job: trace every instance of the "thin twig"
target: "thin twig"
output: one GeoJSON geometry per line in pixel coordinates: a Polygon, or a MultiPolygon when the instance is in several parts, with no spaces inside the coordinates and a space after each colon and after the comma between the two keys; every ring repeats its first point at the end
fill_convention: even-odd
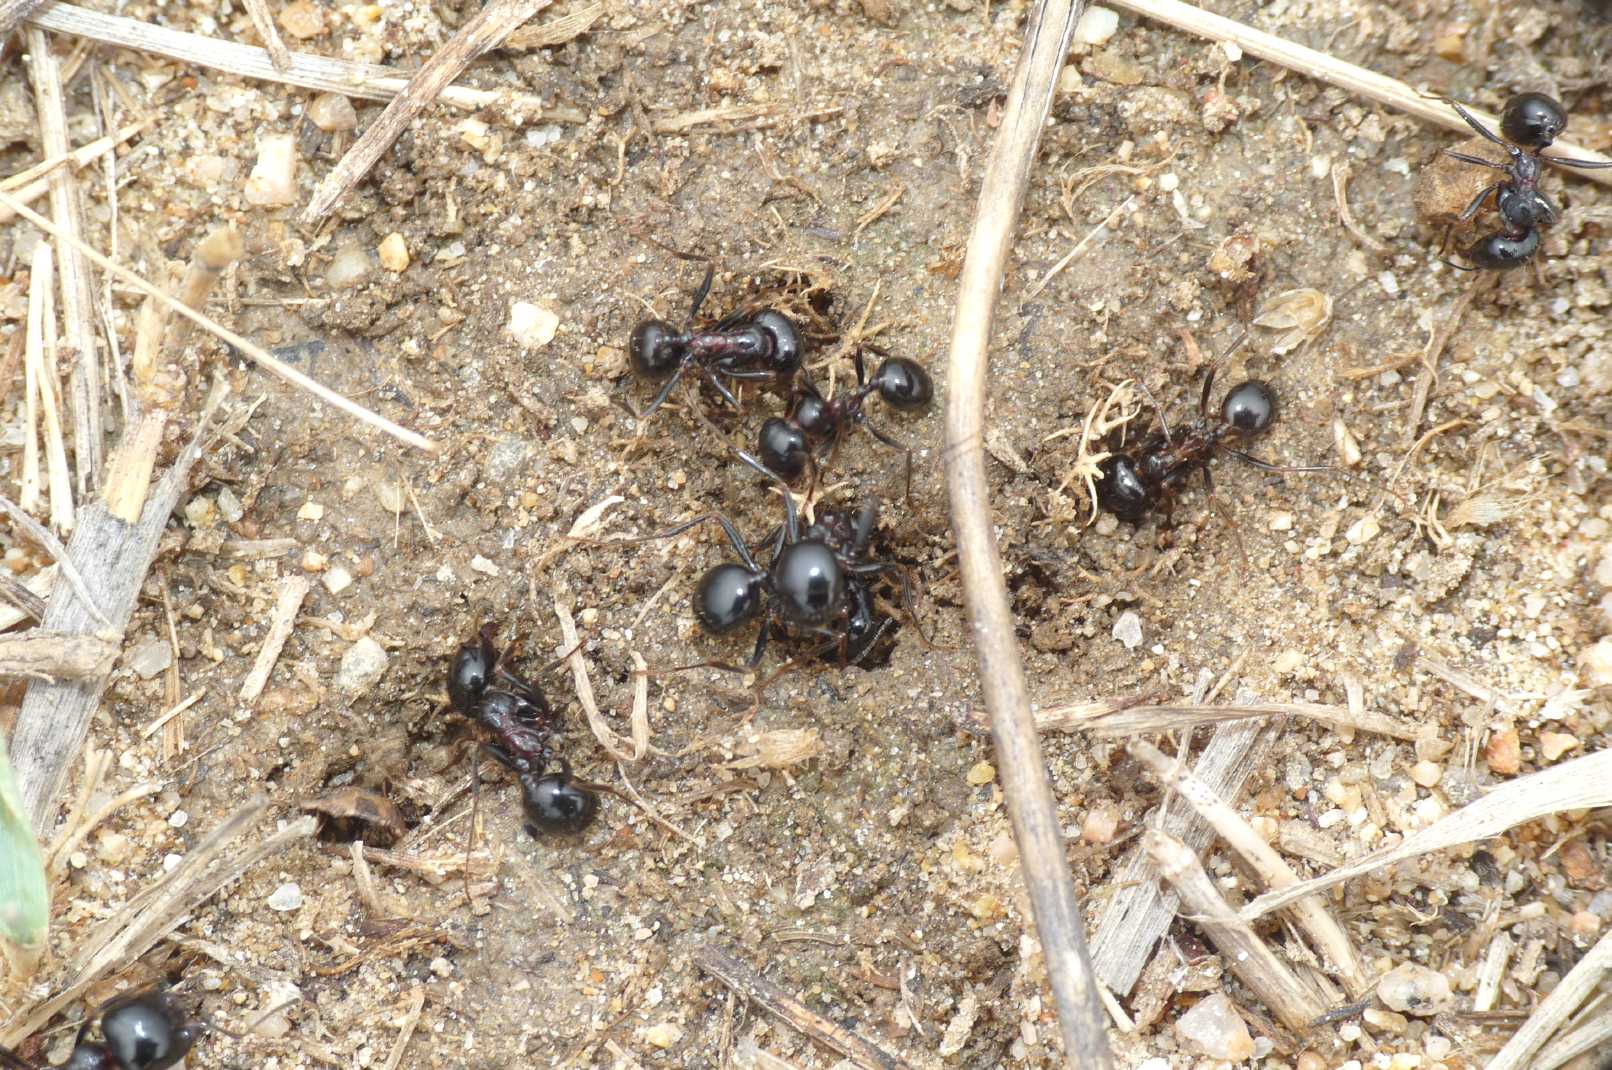
{"type": "MultiPolygon", "coordinates": [[[[266,49],[167,28],[59,2],[49,4],[30,18],[30,23],[46,29],[218,70],[230,74],[377,101],[387,101],[404,91],[410,80],[396,69],[304,53],[292,53],[292,69],[283,73],[276,70],[266,49]]],[[[541,98],[529,94],[449,86],[438,95],[440,102],[466,110],[492,109],[521,116],[527,121],[582,124],[588,117],[580,108],[549,108],[541,98]]]]}
{"type": "Polygon", "coordinates": [[[510,49],[532,49],[550,47],[565,44],[587,32],[605,12],[605,4],[593,3],[561,17],[547,21],[540,25],[520,28],[510,34],[504,43],[504,47],[510,49]]]}
{"type": "MultiPolygon", "coordinates": [[[[1470,129],[1443,98],[1417,91],[1403,82],[1176,0],[1112,0],[1112,6],[1148,17],[1209,39],[1234,43],[1248,53],[1406,113],[1413,117],[1468,136],[1470,129]]],[[[1609,162],[1609,157],[1559,138],[1554,144],[1554,151],[1561,156],[1609,162]]],[[[1612,185],[1612,170],[1569,170],[1573,176],[1612,185]]],[[[1473,106],[1467,109],[1487,126],[1498,127],[1496,117],[1473,106]]]]}
{"type": "Polygon", "coordinates": [[[0,0],[0,41],[5,40],[17,26],[46,0],[0,0]]]}
{"type": "Polygon", "coordinates": [[[1220,706],[1208,705],[1151,705],[1122,697],[1081,703],[1063,704],[1036,709],[1035,726],[1042,732],[1086,731],[1109,737],[1174,730],[1204,724],[1255,717],[1297,716],[1341,728],[1357,729],[1397,739],[1415,741],[1424,733],[1421,728],[1369,710],[1355,712],[1344,706],[1302,702],[1252,703],[1220,706]]]}
{"type": "MultiPolygon", "coordinates": [[[[275,357],[266,350],[223,326],[204,314],[186,306],[131,271],[116,264],[75,238],[66,239],[90,260],[144,294],[151,296],[231,345],[268,371],[338,409],[389,434],[405,443],[428,452],[436,452],[438,448],[430,439],[406,429],[326,387],[275,357]]],[[[0,202],[45,232],[59,238],[64,236],[53,224],[6,194],[0,192],[0,202]]]]}
{"type": "Polygon", "coordinates": [[[285,643],[291,634],[300,608],[311,587],[311,581],[304,576],[290,575],[281,581],[279,594],[270,619],[270,625],[252,668],[243,682],[238,696],[241,703],[249,707],[261,696],[285,643]]]}
{"type": "MultiPolygon", "coordinates": [[[[100,367],[97,353],[91,273],[78,247],[82,224],[82,210],[76,176],[70,168],[54,171],[49,178],[52,213],[57,227],[57,264],[66,341],[74,356],[67,400],[72,416],[78,489],[85,494],[99,484],[103,462],[100,396],[100,367]]],[[[43,151],[47,156],[66,155],[70,150],[60,68],[47,35],[39,28],[30,28],[27,35],[43,151]]]]}
{"type": "Polygon", "coordinates": [[[1501,1050],[1487,1065],[1486,1070],[1520,1070],[1525,1066],[1533,1066],[1529,1058],[1566,1020],[1586,997],[1601,983],[1602,977],[1612,970],[1612,931],[1601,937],[1539,1005],[1501,1050]]]}
{"type": "Polygon", "coordinates": [[[54,534],[36,521],[7,497],[0,495],[0,509],[38,545],[50,554],[82,603],[87,607],[97,623],[106,629],[116,631],[111,622],[98,606],[67,549],[54,534]]]}
{"type": "Polygon", "coordinates": [[[405,1050],[420,1020],[426,998],[426,992],[424,986],[416,986],[410,995],[409,1006],[404,1015],[396,1041],[384,1065],[384,1070],[396,1070],[400,1063],[405,1050]]]}
{"type": "Polygon", "coordinates": [[[950,347],[945,450],[947,484],[960,567],[1003,788],[1056,1004],[1068,1065],[1107,1070],[1113,1065],[1106,1038],[1106,1019],[1088,961],[1080,901],[1070,875],[1062,831],[1031,713],[993,522],[983,447],[988,348],[995,307],[1003,282],[1008,251],[1059,72],[1085,0],[1041,0],[1028,19],[1022,51],[985,174],[960,279],[950,347]]]}
{"type": "Polygon", "coordinates": [[[301,216],[303,225],[317,225],[344,195],[360,181],[409,125],[469,64],[489,50],[498,46],[507,36],[549,4],[552,0],[492,0],[467,22],[424,64],[401,94],[394,98],[322,181],[301,216]]]}
{"type": "Polygon", "coordinates": [[[266,0],[243,0],[250,18],[269,55],[272,65],[282,73],[289,71],[293,66],[291,55],[279,34],[266,0]]]}
{"type": "Polygon", "coordinates": [[[708,944],[697,953],[696,964],[734,991],[818,1042],[831,1048],[865,1070],[909,1070],[909,1064],[884,1051],[858,1035],[815,1012],[773,983],[717,946],[708,944]]]}
{"type": "Polygon", "coordinates": [[[119,650],[119,645],[105,638],[35,629],[16,635],[0,636],[0,675],[32,676],[53,679],[82,679],[110,671],[111,665],[119,650]]]}

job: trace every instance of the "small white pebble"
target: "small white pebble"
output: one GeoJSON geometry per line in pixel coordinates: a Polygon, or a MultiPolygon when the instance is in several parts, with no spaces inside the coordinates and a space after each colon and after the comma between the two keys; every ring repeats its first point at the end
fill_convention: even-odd
{"type": "Polygon", "coordinates": [[[169,853],[164,855],[162,864],[165,872],[172,872],[177,869],[183,860],[182,856],[175,853],[169,853]]]}
{"type": "Polygon", "coordinates": [[[1073,34],[1073,40],[1078,43],[1096,46],[1104,45],[1118,30],[1118,13],[1108,8],[1094,5],[1086,8],[1079,20],[1073,34]]]}
{"type": "Polygon", "coordinates": [[[243,195],[249,204],[266,207],[287,206],[295,201],[297,192],[296,175],[298,160],[295,137],[288,134],[270,134],[259,139],[257,160],[244,186],[243,195]]]}
{"type": "Polygon", "coordinates": [[[1293,528],[1294,518],[1292,512],[1282,511],[1276,511],[1270,514],[1269,527],[1270,531],[1288,531],[1293,528]]]}
{"type": "Polygon", "coordinates": [[[1439,763],[1426,760],[1421,760],[1412,765],[1409,771],[1410,778],[1421,787],[1431,788],[1437,784],[1442,777],[1443,768],[1439,763]]]}
{"type": "Polygon", "coordinates": [[[388,657],[383,647],[371,636],[364,636],[355,642],[343,655],[334,680],[337,690],[350,695],[362,694],[376,685],[384,674],[387,666],[388,657]]]}
{"type": "Polygon", "coordinates": [[[1126,610],[1116,621],[1112,630],[1113,637],[1121,642],[1129,650],[1133,650],[1142,644],[1143,636],[1142,628],[1139,616],[1134,610],[1126,610]]]}
{"type": "Polygon", "coordinates": [[[82,869],[88,864],[88,857],[82,850],[71,852],[68,859],[70,866],[75,869],[82,869]]]}
{"type": "Polygon", "coordinates": [[[1332,424],[1334,444],[1340,464],[1345,467],[1354,467],[1359,465],[1362,459],[1362,451],[1358,440],[1341,417],[1335,417],[1332,424]]]}
{"type": "Polygon", "coordinates": [[[447,978],[451,976],[453,972],[453,966],[447,959],[439,956],[431,960],[430,965],[431,971],[440,978],[447,978]]]}
{"type": "Polygon", "coordinates": [[[289,882],[279,886],[268,898],[267,902],[269,907],[275,911],[286,912],[300,909],[304,902],[304,897],[299,885],[293,882],[289,882]]]}
{"type": "Polygon", "coordinates": [[[1381,525],[1374,515],[1366,514],[1354,523],[1345,533],[1346,540],[1353,545],[1361,545],[1373,539],[1381,531],[1381,525]]]}
{"type": "Polygon", "coordinates": [[[339,594],[353,584],[353,577],[349,570],[341,566],[337,566],[329,569],[322,578],[323,584],[331,594],[339,594]]]}
{"type": "Polygon", "coordinates": [[[354,243],[348,243],[338,249],[325,272],[325,281],[332,290],[341,290],[353,288],[366,279],[372,271],[373,266],[368,250],[354,243]]]}
{"type": "Polygon", "coordinates": [[[189,817],[188,812],[182,809],[178,809],[168,819],[168,824],[173,828],[178,829],[182,828],[188,823],[189,817]]]}
{"type": "Polygon", "coordinates": [[[315,501],[309,500],[300,507],[297,514],[297,519],[313,522],[321,520],[324,514],[324,507],[315,501]]]}
{"type": "Polygon", "coordinates": [[[527,302],[517,302],[512,305],[506,331],[523,349],[541,349],[551,342],[557,333],[559,318],[555,311],[527,302]]]}
{"type": "Polygon", "coordinates": [[[1450,983],[1443,973],[1415,963],[1404,963],[1383,976],[1376,989],[1378,999],[1391,1010],[1410,1015],[1429,1016],[1439,1013],[1449,1005],[1453,995],[1450,983]]]}
{"type": "Polygon", "coordinates": [[[315,97],[308,106],[307,113],[309,120],[322,131],[329,132],[355,129],[357,124],[356,110],[348,98],[334,93],[324,93],[315,97]]]}
{"type": "Polygon", "coordinates": [[[410,265],[410,257],[405,239],[401,233],[393,232],[383,239],[376,250],[381,266],[392,273],[401,273],[410,265]]]}
{"type": "Polygon", "coordinates": [[[469,566],[471,570],[492,577],[500,576],[500,570],[496,564],[480,554],[473,556],[469,566]]]}

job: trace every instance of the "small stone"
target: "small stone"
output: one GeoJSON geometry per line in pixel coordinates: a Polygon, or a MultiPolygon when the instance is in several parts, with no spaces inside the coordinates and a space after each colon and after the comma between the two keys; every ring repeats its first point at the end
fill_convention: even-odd
{"type": "Polygon", "coordinates": [[[1424,1017],[1435,1015],[1448,1007],[1452,1000],[1452,989],[1449,981],[1442,973],[1414,963],[1405,963],[1392,970],[1382,978],[1377,987],[1377,995],[1384,1006],[1396,1012],[1424,1017]]]}
{"type": "Polygon", "coordinates": [[[311,548],[305,551],[301,560],[301,567],[305,572],[316,573],[322,571],[327,567],[328,559],[325,555],[311,548]]]}
{"type": "Polygon", "coordinates": [[[392,232],[378,245],[377,254],[383,268],[394,273],[400,273],[408,268],[410,259],[405,238],[398,232],[392,232]]]}
{"type": "Polygon", "coordinates": [[[1328,1070],[1328,1064],[1326,1059],[1315,1051],[1307,1050],[1299,1055],[1296,1061],[1296,1070],[1328,1070]]]}
{"type": "Polygon", "coordinates": [[[1369,1006],[1363,1013],[1362,1017],[1369,1024],[1378,1029],[1397,1034],[1402,1034],[1407,1031],[1409,1023],[1405,1016],[1396,1012],[1369,1006]]]}
{"type": "Polygon", "coordinates": [[[1413,764],[1409,770],[1409,774],[1413,782],[1424,788],[1433,788],[1442,778],[1443,766],[1435,761],[1422,760],[1413,764]]]}
{"type": "Polygon", "coordinates": [[[1104,45],[1117,31],[1119,22],[1117,13],[1109,8],[1094,5],[1087,7],[1078,22],[1073,34],[1073,42],[1096,46],[1104,45]]]}
{"type": "Polygon", "coordinates": [[[1579,746],[1579,739],[1571,734],[1546,731],[1540,733],[1538,738],[1541,755],[1548,761],[1554,761],[1570,750],[1579,746]]]}
{"type": "Polygon", "coordinates": [[[1569,930],[1574,937],[1580,939],[1590,939],[1596,937],[1600,930],[1602,922],[1597,914],[1587,910],[1574,913],[1569,920],[1568,926],[1569,930]]]}
{"type": "Polygon", "coordinates": [[[340,248],[332,258],[325,272],[325,283],[333,290],[343,290],[355,287],[369,276],[374,266],[367,250],[355,243],[347,243],[340,248]]]}
{"type": "Polygon", "coordinates": [[[177,829],[183,828],[188,822],[189,816],[187,811],[180,809],[171,814],[168,820],[170,827],[177,829]]]}
{"type": "Polygon", "coordinates": [[[354,581],[352,575],[349,570],[341,566],[336,566],[329,569],[322,578],[323,584],[331,594],[339,594],[351,586],[354,581]]]}
{"type": "Polygon", "coordinates": [[[1453,1048],[1453,1041],[1443,1035],[1433,1034],[1426,1039],[1423,1046],[1424,1052],[1430,1059],[1437,1061],[1442,1060],[1449,1055],[1453,1048]]]}
{"type": "Polygon", "coordinates": [[[1335,417],[1332,424],[1334,444],[1340,465],[1344,467],[1357,467],[1361,462],[1363,454],[1357,438],[1340,417],[1335,417]]]}
{"type": "Polygon", "coordinates": [[[479,554],[473,557],[469,566],[471,570],[494,578],[500,575],[500,571],[496,564],[479,554]]]}
{"type": "Polygon", "coordinates": [[[527,302],[516,302],[511,308],[510,319],[505,329],[521,347],[529,350],[541,348],[550,343],[556,335],[559,322],[559,316],[550,309],[527,302]]]}
{"type": "Polygon", "coordinates": [[[1119,815],[1116,808],[1108,803],[1095,808],[1088,813],[1083,821],[1081,835],[1083,841],[1095,845],[1107,844],[1115,838],[1119,823],[1119,815]]]}
{"type": "Polygon", "coordinates": [[[267,902],[272,911],[287,912],[300,909],[304,902],[304,897],[299,885],[293,882],[289,882],[279,886],[268,898],[267,902]]]}
{"type": "Polygon", "coordinates": [[[1612,636],[1605,636],[1579,654],[1580,666],[1585,674],[1585,681],[1589,687],[1612,686],[1612,636]]]}
{"type": "Polygon", "coordinates": [[[432,959],[429,965],[429,967],[434,975],[445,979],[451,976],[453,972],[453,966],[446,958],[439,956],[432,959]]]}
{"type": "Polygon", "coordinates": [[[187,501],[184,510],[186,520],[195,528],[205,528],[211,526],[215,523],[217,514],[214,502],[206,497],[196,496],[187,501]]]}
{"type": "Polygon", "coordinates": [[[977,996],[971,992],[964,995],[958,1002],[956,1012],[944,1031],[939,1048],[939,1053],[944,1059],[956,1054],[965,1048],[979,1013],[979,1005],[977,996]]]}
{"type": "Polygon", "coordinates": [[[1270,514],[1268,526],[1270,531],[1288,531],[1292,529],[1294,524],[1294,517],[1292,513],[1287,511],[1277,511],[1270,514]]]}
{"type": "Polygon", "coordinates": [[[343,655],[335,679],[335,685],[338,690],[350,695],[362,694],[372,688],[380,679],[387,667],[388,657],[384,649],[376,640],[369,636],[364,636],[354,643],[343,655]]]}
{"type": "Polygon", "coordinates": [[[1584,837],[1575,837],[1564,844],[1558,855],[1563,875],[1570,886],[1587,890],[1598,891],[1607,887],[1608,876],[1595,854],[1586,843],[1584,837]]]}
{"type": "Polygon", "coordinates": [[[314,98],[308,106],[307,113],[309,119],[316,127],[325,132],[347,131],[357,128],[357,115],[354,106],[347,97],[334,93],[322,93],[314,98]]]}
{"type": "Polygon", "coordinates": [[[1491,732],[1484,749],[1485,762],[1490,770],[1497,775],[1508,776],[1517,774],[1520,767],[1520,745],[1519,734],[1514,726],[1508,725],[1491,732]]]}
{"type": "Polygon", "coordinates": [[[1300,650],[1290,649],[1282,652],[1275,657],[1271,663],[1271,671],[1278,676],[1283,676],[1291,674],[1298,670],[1304,662],[1304,655],[1300,650]]]}
{"type": "Polygon", "coordinates": [[[166,671],[173,664],[172,649],[167,640],[154,637],[150,637],[137,644],[126,656],[125,663],[128,668],[142,679],[150,679],[166,671]]]}
{"type": "Polygon", "coordinates": [[[244,186],[243,195],[249,204],[265,207],[285,206],[294,202],[297,194],[296,174],[298,162],[295,138],[287,134],[268,134],[259,139],[257,160],[244,186]]]}
{"type": "Polygon", "coordinates": [[[1188,1050],[1220,1061],[1239,1062],[1249,1059],[1254,1054],[1254,1045],[1246,1025],[1229,998],[1221,993],[1214,993],[1199,1002],[1176,1021],[1175,1028],[1178,1039],[1188,1050]]]}
{"type": "Polygon", "coordinates": [[[972,766],[968,771],[966,778],[969,784],[976,787],[991,783],[995,779],[996,771],[992,763],[981,761],[972,766]]]}
{"type": "Polygon", "coordinates": [[[322,519],[324,512],[324,507],[316,502],[309,500],[300,507],[297,513],[297,518],[305,521],[316,522],[322,519]]]}
{"type": "Polygon", "coordinates": [[[1381,527],[1379,522],[1373,514],[1367,514],[1355,522],[1345,533],[1346,540],[1353,545],[1362,545],[1370,540],[1380,533],[1381,527]]]}
{"type": "Polygon", "coordinates": [[[666,1050],[676,1045],[683,1035],[683,1028],[673,1021],[663,1021],[643,1030],[641,1035],[646,1042],[659,1049],[666,1050]]]}
{"type": "Polygon", "coordinates": [[[309,0],[294,0],[281,10],[278,21],[282,29],[289,35],[301,40],[306,40],[319,36],[325,32],[325,24],[321,6],[309,0]]]}
{"type": "Polygon", "coordinates": [[[373,484],[373,491],[378,502],[387,512],[395,514],[401,513],[405,505],[405,494],[402,485],[396,481],[386,480],[380,480],[373,484]]]}
{"type": "Polygon", "coordinates": [[[130,856],[131,841],[128,836],[117,832],[106,832],[99,836],[96,843],[96,855],[109,865],[117,866],[127,861],[130,856]]]}
{"type": "Polygon", "coordinates": [[[1114,624],[1112,631],[1113,637],[1118,640],[1129,650],[1133,650],[1139,647],[1144,639],[1139,615],[1134,610],[1127,610],[1121,614],[1114,624]]]}
{"type": "Polygon", "coordinates": [[[244,509],[239,499],[231,489],[227,486],[220,489],[216,497],[216,506],[219,513],[227,523],[237,523],[244,517],[244,509]]]}

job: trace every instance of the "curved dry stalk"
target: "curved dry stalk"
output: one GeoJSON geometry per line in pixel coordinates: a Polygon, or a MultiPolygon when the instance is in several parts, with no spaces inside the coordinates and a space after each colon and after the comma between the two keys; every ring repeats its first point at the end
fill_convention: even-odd
{"type": "Polygon", "coordinates": [[[1067,865],[1063,839],[1030,708],[993,527],[983,448],[985,383],[992,316],[1002,284],[1007,253],[1059,70],[1085,0],[1042,0],[1028,20],[1025,42],[984,178],[962,272],[952,332],[946,412],[946,476],[960,566],[1007,805],[1058,1012],[1068,1065],[1110,1070],[1113,1065],[1105,1034],[1105,1019],[1087,955],[1082,912],[1067,865]]]}

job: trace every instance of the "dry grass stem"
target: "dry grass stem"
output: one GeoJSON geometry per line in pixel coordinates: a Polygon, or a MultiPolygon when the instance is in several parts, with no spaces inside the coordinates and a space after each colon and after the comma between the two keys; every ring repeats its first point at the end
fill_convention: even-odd
{"type": "Polygon", "coordinates": [[[571,651],[569,658],[577,697],[592,732],[602,747],[616,760],[624,762],[637,762],[648,752],[649,732],[647,709],[647,666],[641,657],[634,655],[636,669],[634,699],[630,720],[632,736],[630,741],[617,734],[604,719],[598,708],[585,660],[580,647],[574,619],[568,606],[565,591],[558,589],[554,591],[554,607],[561,626],[563,645],[571,651]]]}
{"type": "MultiPolygon", "coordinates": [[[[1148,743],[1138,740],[1129,744],[1128,751],[1166,785],[1180,794],[1251,867],[1268,888],[1285,888],[1297,883],[1299,878],[1281,856],[1231,807],[1200,779],[1148,743]]],[[[1350,996],[1359,997],[1369,986],[1367,975],[1351,941],[1317,896],[1296,901],[1289,909],[1293,922],[1305,933],[1329,969],[1337,970],[1350,996]]]]}
{"type": "Polygon", "coordinates": [[[110,799],[92,814],[76,813],[67,830],[53,844],[46,868],[58,879],[71,854],[87,836],[115,813],[132,803],[156,794],[164,788],[160,782],[153,782],[135,786],[110,799]]]}
{"type": "Polygon", "coordinates": [[[1368,710],[1351,711],[1348,707],[1304,702],[1285,702],[1219,706],[1205,705],[1139,705],[1134,697],[1120,697],[1087,702],[1051,706],[1035,711],[1037,729],[1051,732],[1088,731],[1109,737],[1177,730],[1194,726],[1259,717],[1294,716],[1326,723],[1340,729],[1356,729],[1397,739],[1414,741],[1424,734],[1420,728],[1368,710]]]}
{"type": "Polygon", "coordinates": [[[0,494],[0,511],[8,515],[14,525],[50,554],[78,598],[87,608],[89,613],[101,627],[115,633],[120,631],[101,610],[92,596],[89,587],[68,550],[53,533],[33,519],[15,503],[0,494]]]}
{"type": "Polygon", "coordinates": [[[549,4],[552,0],[492,0],[459,28],[428,61],[368,127],[320,184],[300,218],[304,225],[315,226],[364,177],[409,125],[437,96],[476,59],[501,43],[507,36],[549,4]]]}
{"type": "Polygon", "coordinates": [[[1404,839],[1400,844],[1375,852],[1329,873],[1287,889],[1263,894],[1242,909],[1244,920],[1252,921],[1299,898],[1384,867],[1429,853],[1491,838],[1518,825],[1553,813],[1612,805],[1612,750],[1605,750],[1561,763],[1507,782],[1482,797],[1404,839]]]}
{"type": "MultiPolygon", "coordinates": [[[[66,401],[72,416],[78,489],[85,492],[98,485],[103,465],[100,370],[97,353],[91,269],[78,248],[83,225],[82,211],[76,175],[69,168],[53,172],[49,177],[51,209],[57,228],[57,264],[65,338],[73,361],[66,401]]],[[[46,34],[37,28],[29,28],[27,38],[42,150],[48,158],[71,152],[60,66],[46,34]]]]}
{"type": "Polygon", "coordinates": [[[745,964],[715,945],[708,944],[696,954],[696,964],[740,996],[758,1005],[765,1011],[816,1041],[839,1053],[855,1065],[866,1070],[910,1070],[910,1064],[886,1052],[857,1034],[817,1013],[745,964]]]}
{"type": "Polygon", "coordinates": [[[1416,657],[1415,667],[1427,672],[1503,714],[1512,718],[1519,713],[1518,701],[1509,694],[1482,682],[1471,675],[1448,664],[1435,656],[1423,651],[1416,657]]]}
{"type": "MultiPolygon", "coordinates": [[[[1093,957],[1099,979],[1119,996],[1128,995],[1177,914],[1176,898],[1160,885],[1148,854],[1138,846],[1127,855],[1110,884],[1114,890],[1101,912],[1101,919],[1092,938],[1093,957]]],[[[1216,796],[1233,804],[1240,798],[1249,777],[1266,759],[1277,733],[1259,721],[1244,720],[1218,726],[1193,768],[1198,779],[1210,786],[1216,796]]],[[[1187,843],[1194,850],[1203,850],[1212,841],[1212,827],[1171,795],[1165,799],[1151,825],[1187,843]]]]}
{"type": "Polygon", "coordinates": [[[504,43],[504,47],[511,49],[534,49],[562,45],[586,33],[604,13],[606,5],[594,2],[564,16],[533,26],[523,27],[510,34],[504,43]]]}
{"type": "MultiPolygon", "coordinates": [[[[1458,329],[1465,314],[1478,294],[1486,291],[1496,284],[1498,275],[1491,275],[1475,279],[1465,289],[1444,321],[1434,333],[1422,358],[1422,369],[1417,381],[1402,433],[1402,444],[1420,446],[1416,436],[1431,392],[1437,381],[1437,367],[1439,359],[1458,329]]],[[[1396,473],[1392,484],[1414,453],[1413,448],[1396,473]]]]}
{"type": "Polygon", "coordinates": [[[1335,202],[1341,223],[1345,230],[1373,253],[1379,256],[1389,256],[1392,252],[1391,248],[1362,229],[1354,218],[1348,200],[1347,189],[1352,174],[1347,160],[1339,160],[1332,167],[1332,180],[1335,202]]]}
{"type": "Polygon", "coordinates": [[[1133,207],[1137,198],[1133,194],[1116,207],[1095,227],[1084,236],[1027,291],[1020,300],[1021,307],[1027,304],[1040,294],[1051,281],[1095,242],[1105,240],[1114,224],[1133,207]]]}
{"type": "Polygon", "coordinates": [[[864,230],[891,210],[906,192],[906,186],[898,181],[872,208],[859,217],[852,232],[851,239],[853,246],[864,230]]]}
{"type": "Polygon", "coordinates": [[[1487,1065],[1486,1070],[1520,1070],[1537,1067],[1533,1055],[1598,987],[1612,968],[1612,932],[1608,932],[1589,950],[1550,993],[1538,1005],[1530,1016],[1500,1051],[1487,1065]]]}
{"type": "Polygon", "coordinates": [[[197,702],[207,694],[206,688],[201,688],[186,698],[174,704],[145,727],[141,733],[141,738],[148,738],[174,718],[193,706],[197,702]]]}
{"type": "Polygon", "coordinates": [[[1602,1008],[1601,1013],[1571,1031],[1559,1036],[1555,1042],[1544,1048],[1534,1060],[1529,1070],[1553,1070],[1586,1052],[1605,1050],[1612,1042],[1612,1004],[1602,1008]]]}
{"type": "Polygon", "coordinates": [[[1177,839],[1152,828],[1143,835],[1143,846],[1180,898],[1183,912],[1205,933],[1220,952],[1227,966],[1264,1002],[1288,1028],[1302,1033],[1326,1010],[1314,994],[1225,901],[1191,849],[1177,839]]]}
{"type": "MultiPolygon", "coordinates": [[[[36,13],[29,22],[43,28],[221,71],[228,74],[384,102],[402,93],[410,80],[396,69],[322,56],[293,52],[291,70],[277,71],[266,49],[176,30],[57,2],[36,13]]],[[[467,110],[489,109],[517,113],[528,121],[581,124],[587,115],[578,108],[548,108],[541,98],[528,94],[448,86],[437,97],[440,102],[467,110]]]]}
{"type": "MultiPolygon", "coordinates": [[[[412,446],[428,452],[436,452],[438,447],[429,438],[408,430],[318,383],[254,343],[226,328],[209,317],[182,304],[132,272],[114,263],[75,238],[68,238],[68,242],[99,266],[115,275],[147,296],[151,296],[231,345],[269,372],[338,409],[412,446]]],[[[4,193],[0,193],[0,205],[5,205],[47,233],[59,238],[64,234],[51,223],[4,193]]]]}
{"type": "Polygon", "coordinates": [[[119,644],[101,637],[69,634],[34,629],[19,635],[0,637],[0,674],[51,679],[82,679],[109,672],[119,649],[119,644]]]}
{"type": "Polygon", "coordinates": [[[7,38],[15,28],[35,10],[47,0],[0,0],[0,40],[7,38]]]}
{"type": "Polygon", "coordinates": [[[408,1007],[399,1026],[399,1033],[384,1065],[384,1070],[397,1070],[407,1046],[415,1031],[421,1017],[426,998],[425,987],[415,986],[410,994],[408,1007]]]}
{"type": "Polygon", "coordinates": [[[263,42],[273,67],[282,74],[291,70],[293,65],[291,54],[281,38],[266,0],[243,0],[254,28],[263,42]]]}
{"type": "MultiPolygon", "coordinates": [[[[78,168],[110,152],[120,144],[143,132],[153,124],[154,120],[144,120],[121,127],[116,133],[104,136],[59,156],[52,156],[0,181],[0,192],[8,192],[25,203],[31,203],[49,193],[49,176],[55,169],[68,164],[78,168]]],[[[13,215],[9,210],[0,209],[0,223],[9,222],[13,215]]]]}
{"type": "Polygon", "coordinates": [[[242,684],[238,697],[241,703],[249,707],[261,696],[285,643],[293,631],[298,613],[312,585],[306,576],[292,575],[281,579],[279,593],[270,618],[269,628],[252,667],[242,684]]]}
{"type": "MultiPolygon", "coordinates": [[[[1277,64],[1467,137],[1471,131],[1444,99],[1417,90],[1403,82],[1176,0],[1114,0],[1113,6],[1213,40],[1233,43],[1249,54],[1277,64]]],[[[1553,148],[1557,154],[1576,158],[1606,161],[1609,157],[1559,138],[1553,148]]],[[[1612,170],[1573,171],[1574,176],[1612,185],[1612,170]]],[[[1490,128],[1498,128],[1497,117],[1478,108],[1467,109],[1490,128]]]]}
{"type": "Polygon", "coordinates": [[[664,135],[684,133],[703,126],[721,126],[727,131],[758,129],[784,121],[808,121],[829,117],[845,110],[839,106],[819,108],[802,112],[795,110],[795,105],[779,102],[756,104],[731,105],[691,111],[652,121],[653,133],[664,135]]]}
{"type": "Polygon", "coordinates": [[[49,243],[41,242],[35,246],[30,262],[30,286],[25,335],[24,441],[19,480],[19,502],[22,510],[31,513],[39,509],[42,491],[39,427],[41,418],[40,371],[43,365],[44,327],[52,269],[52,253],[49,243]]]}
{"type": "Polygon", "coordinates": [[[1495,934],[1480,965],[1472,1003],[1472,1011],[1483,1014],[1494,1008],[1514,950],[1514,942],[1507,932],[1502,931],[1495,934]]]}
{"type": "Polygon", "coordinates": [[[55,566],[51,566],[32,575],[25,581],[19,581],[6,570],[0,572],[0,609],[0,631],[7,630],[26,618],[38,622],[43,620],[46,608],[45,599],[33,588],[43,586],[48,593],[49,584],[54,578],[55,566]]]}

